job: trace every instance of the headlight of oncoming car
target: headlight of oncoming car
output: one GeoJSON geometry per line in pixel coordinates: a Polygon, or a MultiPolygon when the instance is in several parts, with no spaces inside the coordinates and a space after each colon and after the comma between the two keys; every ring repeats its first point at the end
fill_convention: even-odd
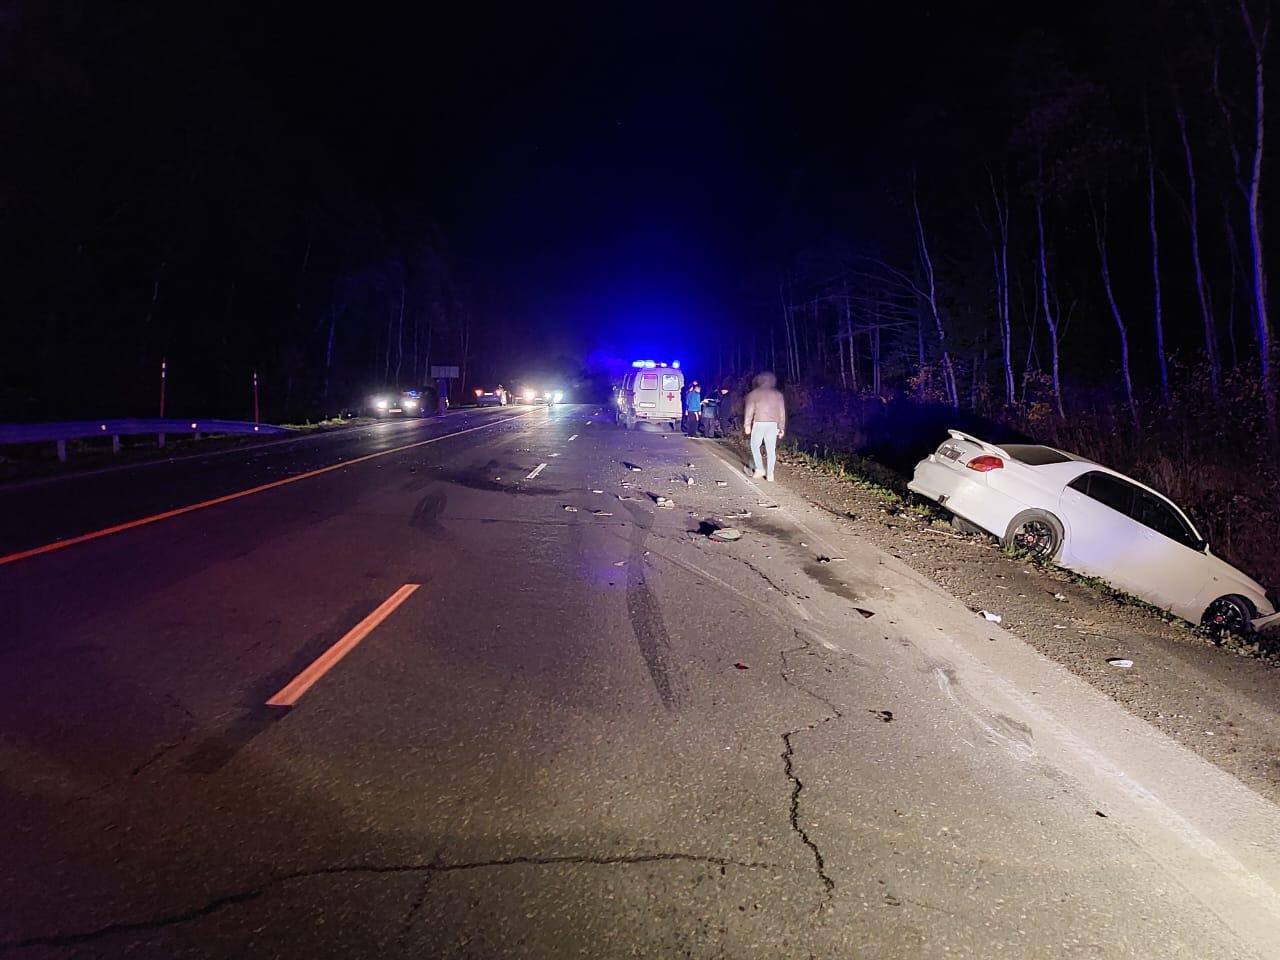
{"type": "Polygon", "coordinates": [[[552,394],[551,399],[555,402],[560,402],[563,398],[563,391],[556,391],[552,394]]]}
{"type": "Polygon", "coordinates": [[[388,406],[388,401],[383,398],[377,398],[375,401],[375,407],[379,409],[386,409],[388,406]]]}

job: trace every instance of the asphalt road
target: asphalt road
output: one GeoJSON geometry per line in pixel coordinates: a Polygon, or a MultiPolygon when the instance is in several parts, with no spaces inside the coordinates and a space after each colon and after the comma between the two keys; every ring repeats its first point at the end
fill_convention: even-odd
{"type": "Polygon", "coordinates": [[[753,483],[720,445],[667,433],[625,433],[587,407],[457,412],[444,420],[389,423],[289,444],[0,490],[0,555],[0,646],[0,957],[1129,957],[1280,957],[1280,817],[1275,807],[1097,693],[785,489],[753,483]],[[741,541],[717,544],[699,531],[713,517],[742,529],[741,541]],[[209,505],[78,542],[74,538],[207,501],[209,505]]]}

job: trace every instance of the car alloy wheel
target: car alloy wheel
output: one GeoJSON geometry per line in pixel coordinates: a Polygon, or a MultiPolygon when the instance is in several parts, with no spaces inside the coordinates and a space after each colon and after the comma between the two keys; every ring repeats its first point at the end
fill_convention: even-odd
{"type": "Polygon", "coordinates": [[[1034,518],[1025,521],[1018,526],[1012,537],[1013,548],[1036,559],[1046,560],[1052,557],[1056,551],[1058,544],[1057,532],[1046,520],[1034,518]]]}
{"type": "Polygon", "coordinates": [[[1219,639],[1228,635],[1245,636],[1250,630],[1251,614],[1244,601],[1236,596],[1225,596],[1212,601],[1202,617],[1201,624],[1209,634],[1219,639]]]}

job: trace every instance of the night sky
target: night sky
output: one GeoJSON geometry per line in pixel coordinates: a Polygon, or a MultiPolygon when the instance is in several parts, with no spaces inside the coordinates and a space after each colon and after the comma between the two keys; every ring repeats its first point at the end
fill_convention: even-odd
{"type": "Polygon", "coordinates": [[[14,146],[3,161],[9,196],[5,208],[6,407],[57,413],[59,384],[69,375],[136,407],[159,354],[187,355],[192,399],[223,407],[255,364],[296,397],[316,392],[327,315],[341,312],[346,389],[382,370],[377,351],[388,292],[398,282],[386,264],[409,263],[409,311],[428,309],[412,275],[413,256],[428,246],[448,265],[451,309],[472,319],[477,362],[496,375],[515,366],[648,354],[703,360],[775,309],[778,277],[808,250],[910,262],[912,236],[903,199],[914,174],[927,186],[930,216],[974,230],[972,196],[952,189],[947,178],[1001,153],[1036,94],[1029,82],[1046,50],[1067,68],[1105,73],[1145,57],[1123,15],[1099,5],[906,4],[492,5],[366,5],[360,9],[260,3],[192,9],[181,4],[16,3],[8,7],[0,36],[14,146]],[[36,363],[17,356],[38,342],[36,363]]]}

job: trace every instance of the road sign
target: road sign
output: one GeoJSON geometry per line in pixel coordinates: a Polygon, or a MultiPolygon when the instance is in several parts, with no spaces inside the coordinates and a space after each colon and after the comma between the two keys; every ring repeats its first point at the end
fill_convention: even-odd
{"type": "Polygon", "coordinates": [[[434,379],[445,378],[459,378],[459,366],[432,366],[430,369],[430,377],[434,379]]]}

